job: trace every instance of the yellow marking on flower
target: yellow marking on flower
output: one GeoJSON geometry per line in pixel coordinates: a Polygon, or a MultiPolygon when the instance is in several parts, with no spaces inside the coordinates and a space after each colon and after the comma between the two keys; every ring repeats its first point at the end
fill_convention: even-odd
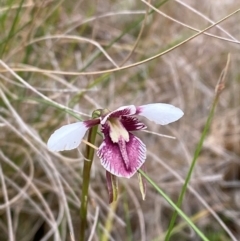
{"type": "Polygon", "coordinates": [[[117,118],[109,118],[108,121],[108,123],[110,127],[110,136],[113,143],[117,143],[120,137],[122,137],[127,143],[129,140],[129,134],[127,130],[125,128],[121,123],[119,119],[117,118]]]}

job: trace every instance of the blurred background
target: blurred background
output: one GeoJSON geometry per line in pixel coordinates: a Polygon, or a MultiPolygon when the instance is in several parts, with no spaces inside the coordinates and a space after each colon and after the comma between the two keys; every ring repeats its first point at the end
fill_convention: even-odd
{"type": "MultiPolygon", "coordinates": [[[[215,87],[230,57],[230,61],[226,77],[226,86],[219,99],[213,121],[194,170],[192,178],[181,208],[211,241],[240,240],[240,51],[240,16],[239,12],[227,18],[223,22],[190,40],[186,40],[240,8],[239,1],[228,0],[200,1],[179,0],[159,1],[136,0],[118,1],[44,0],[40,1],[26,0],[2,0],[0,6],[0,187],[0,240],[21,241],[56,240],[66,241],[78,240],[79,230],[79,213],[82,179],[82,170],[85,146],[84,142],[77,150],[58,153],[50,153],[45,144],[54,130],[65,124],[76,122],[76,118],[69,114],[69,110],[74,110],[83,121],[89,118],[93,110],[100,108],[107,108],[113,110],[123,105],[140,105],[157,102],[170,103],[182,109],[186,115],[177,122],[166,126],[159,126],[142,118],[150,132],[136,133],[147,146],[148,152],[146,163],[146,173],[176,202],[193,158],[196,146],[199,141],[215,95],[215,87]],[[176,139],[162,137],[157,134],[173,135],[176,139]],[[139,64],[149,58],[153,59],[139,64]],[[63,107],[70,108],[64,112],[63,107]]],[[[101,165],[99,159],[95,157],[91,174],[89,211],[88,216],[89,225],[86,234],[86,240],[124,240],[159,241],[164,239],[173,211],[172,207],[147,183],[147,200],[143,201],[139,190],[137,175],[130,179],[119,178],[119,199],[114,205],[109,205],[104,170],[101,165]]],[[[188,226],[183,219],[178,217],[171,240],[180,241],[196,241],[201,239],[188,226]]],[[[100,146],[101,140],[99,136],[96,146],[100,146]]]]}

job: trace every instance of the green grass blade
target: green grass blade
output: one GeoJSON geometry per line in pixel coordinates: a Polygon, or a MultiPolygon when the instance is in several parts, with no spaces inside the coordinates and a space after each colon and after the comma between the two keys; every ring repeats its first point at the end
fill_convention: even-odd
{"type": "Polygon", "coordinates": [[[201,237],[201,239],[205,241],[209,241],[209,240],[196,226],[187,216],[179,207],[175,204],[174,203],[158,186],[152,179],[141,170],[138,171],[138,172],[145,177],[147,181],[151,184],[162,197],[170,204],[183,219],[188,223],[190,227],[192,227],[197,234],[201,237]]]}
{"type": "MultiPolygon", "coordinates": [[[[186,178],[185,182],[183,186],[177,203],[177,207],[180,207],[187,189],[188,183],[189,183],[195,166],[201,150],[205,139],[211,124],[218,101],[220,95],[225,86],[225,79],[229,64],[230,60],[230,56],[229,54],[226,66],[222,72],[221,74],[218,82],[215,89],[215,96],[212,104],[211,109],[209,114],[205,125],[201,136],[196,148],[192,162],[186,178]]],[[[169,241],[174,224],[177,217],[177,212],[175,211],[171,219],[168,231],[166,236],[165,241],[169,241]]]]}
{"type": "Polygon", "coordinates": [[[24,0],[22,0],[20,3],[20,4],[18,8],[14,19],[10,30],[8,34],[8,36],[6,40],[5,44],[4,44],[0,54],[1,58],[2,58],[2,57],[9,42],[9,41],[14,34],[14,31],[18,21],[20,12],[22,8],[22,6],[24,2],[24,0]]]}

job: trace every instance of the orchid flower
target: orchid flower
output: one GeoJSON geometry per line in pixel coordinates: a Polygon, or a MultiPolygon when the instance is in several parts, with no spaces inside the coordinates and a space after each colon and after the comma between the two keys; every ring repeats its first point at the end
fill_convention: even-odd
{"type": "Polygon", "coordinates": [[[101,125],[101,131],[104,135],[104,139],[97,152],[97,155],[100,159],[102,166],[110,173],[115,176],[129,178],[133,176],[146,160],[146,145],[131,132],[146,129],[147,127],[134,116],[138,115],[143,116],[157,124],[166,125],[181,118],[184,114],[181,109],[169,104],[155,103],[136,107],[135,105],[123,106],[113,111],[106,110],[101,110],[101,116],[98,118],[66,125],[55,131],[50,137],[47,144],[50,151],[57,151],[70,150],[78,147],[87,130],[92,127],[99,124],[101,125]]]}

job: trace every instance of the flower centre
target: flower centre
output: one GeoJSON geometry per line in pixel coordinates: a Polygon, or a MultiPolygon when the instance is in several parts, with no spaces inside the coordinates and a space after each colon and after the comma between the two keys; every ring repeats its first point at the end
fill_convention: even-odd
{"type": "Polygon", "coordinates": [[[121,139],[124,139],[127,143],[129,140],[129,134],[128,132],[122,124],[118,118],[116,118],[112,117],[108,119],[108,123],[110,128],[110,137],[113,143],[119,143],[117,142],[121,139]]]}

